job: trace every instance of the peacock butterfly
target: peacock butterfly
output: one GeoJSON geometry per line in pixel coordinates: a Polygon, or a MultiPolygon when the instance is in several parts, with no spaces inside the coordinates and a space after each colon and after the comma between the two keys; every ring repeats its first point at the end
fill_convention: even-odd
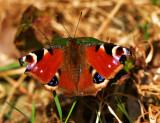
{"type": "Polygon", "coordinates": [[[72,96],[74,95],[78,96],[89,95],[96,95],[97,92],[103,88],[105,88],[109,82],[111,80],[115,77],[118,78],[118,83],[121,83],[128,78],[129,74],[124,70],[125,62],[129,57],[133,55],[131,51],[127,48],[123,47],[110,43],[105,43],[98,40],[94,38],[89,37],[67,38],[57,38],[57,37],[52,40],[52,42],[47,44],[45,48],[41,49],[31,52],[27,55],[19,59],[20,65],[23,66],[24,62],[28,62],[25,72],[28,75],[39,81],[43,85],[46,90],[51,91],[58,89],[62,91],[64,95],[72,96]]]}

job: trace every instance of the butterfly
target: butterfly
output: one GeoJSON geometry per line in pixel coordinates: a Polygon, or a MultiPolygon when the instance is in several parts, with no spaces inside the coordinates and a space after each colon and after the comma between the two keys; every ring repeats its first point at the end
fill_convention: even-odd
{"type": "Polygon", "coordinates": [[[105,43],[98,40],[94,38],[89,37],[67,38],[59,38],[55,37],[57,38],[53,38],[52,42],[47,44],[44,48],[31,52],[27,55],[19,58],[19,62],[22,67],[24,62],[28,62],[25,72],[28,75],[32,77],[43,85],[46,90],[51,91],[58,90],[62,91],[64,95],[71,96],[97,95],[95,94],[103,88],[105,88],[109,82],[111,80],[116,77],[119,83],[123,83],[129,76],[128,72],[124,71],[125,62],[129,59],[127,58],[133,56],[132,52],[127,48],[110,43],[105,43]]]}

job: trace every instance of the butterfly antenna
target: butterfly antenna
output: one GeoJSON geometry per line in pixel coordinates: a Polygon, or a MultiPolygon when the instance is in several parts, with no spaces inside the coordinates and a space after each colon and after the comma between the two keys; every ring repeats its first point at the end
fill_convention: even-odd
{"type": "Polygon", "coordinates": [[[71,36],[61,21],[58,15],[57,16],[58,21],[62,24],[63,28],[65,29],[71,39],[71,36]]]}
{"type": "Polygon", "coordinates": [[[75,34],[74,35],[74,39],[79,25],[79,24],[82,14],[82,13],[81,11],[80,15],[77,26],[76,27],[75,34]]]}

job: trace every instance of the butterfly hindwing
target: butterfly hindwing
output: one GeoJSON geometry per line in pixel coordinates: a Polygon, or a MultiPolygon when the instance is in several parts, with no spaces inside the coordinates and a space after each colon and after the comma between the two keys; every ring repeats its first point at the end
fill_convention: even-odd
{"type": "Polygon", "coordinates": [[[101,89],[107,86],[107,85],[109,81],[110,80],[108,80],[104,78],[96,72],[96,70],[92,68],[92,66],[90,64],[86,63],[86,67],[83,69],[82,70],[80,77],[79,83],[78,86],[78,95],[96,95],[97,92],[101,89]],[[95,83],[94,79],[97,79],[98,81],[98,82],[96,81],[95,83]]]}

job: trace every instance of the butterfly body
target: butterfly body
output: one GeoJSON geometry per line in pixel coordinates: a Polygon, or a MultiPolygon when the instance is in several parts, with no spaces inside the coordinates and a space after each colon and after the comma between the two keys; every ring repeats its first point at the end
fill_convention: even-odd
{"type": "Polygon", "coordinates": [[[79,38],[66,38],[64,39],[60,38],[56,38],[49,44],[43,49],[32,52],[25,56],[19,59],[21,65],[23,65],[24,61],[30,62],[27,67],[25,73],[31,76],[40,82],[44,86],[46,90],[52,91],[58,89],[62,91],[66,95],[72,96],[75,95],[94,95],[101,89],[107,86],[109,81],[116,76],[118,76],[120,82],[128,78],[128,73],[123,70],[124,66],[124,62],[127,60],[127,56],[131,56],[132,54],[130,50],[126,48],[122,47],[109,43],[105,43],[93,38],[85,37],[79,38]],[[122,72],[118,72],[122,70],[122,72]]]}

